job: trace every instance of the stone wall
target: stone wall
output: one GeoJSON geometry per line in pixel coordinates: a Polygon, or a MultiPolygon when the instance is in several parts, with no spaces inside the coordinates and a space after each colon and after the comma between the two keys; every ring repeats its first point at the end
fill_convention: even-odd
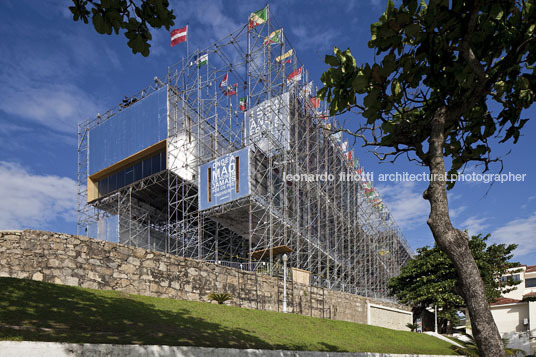
{"type": "MultiPolygon", "coordinates": [[[[0,231],[0,276],[23,278],[96,289],[110,289],[135,294],[209,302],[207,296],[212,292],[228,292],[234,297],[230,304],[247,308],[282,311],[283,282],[278,278],[235,269],[177,256],[79,236],[41,231],[26,230],[22,231],[0,231]]],[[[287,284],[287,301],[288,311],[305,315],[364,323],[372,323],[398,329],[407,330],[405,324],[413,320],[407,307],[350,294],[296,283],[290,280],[287,284]],[[384,318],[375,318],[374,314],[381,309],[367,308],[371,304],[389,307],[390,311],[403,310],[398,314],[394,314],[388,325],[383,325],[384,318]]]]}

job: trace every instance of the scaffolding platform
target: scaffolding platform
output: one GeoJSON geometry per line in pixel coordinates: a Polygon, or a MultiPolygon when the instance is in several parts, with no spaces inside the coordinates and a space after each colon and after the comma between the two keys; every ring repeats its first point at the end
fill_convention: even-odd
{"type": "Polygon", "coordinates": [[[221,262],[273,274],[281,254],[287,254],[290,267],[306,271],[311,285],[379,298],[388,298],[387,283],[412,256],[412,252],[392,216],[371,182],[337,180],[288,180],[288,175],[320,177],[329,174],[336,178],[354,175],[362,170],[358,160],[343,139],[336,119],[326,115],[326,104],[317,99],[306,69],[282,32],[279,44],[265,41],[279,27],[270,12],[267,21],[251,29],[245,25],[208,48],[198,51],[169,68],[168,76],[136,94],[129,101],[79,125],[78,160],[78,233],[210,262],[221,262]],[[202,65],[199,58],[208,59],[202,65]]]}

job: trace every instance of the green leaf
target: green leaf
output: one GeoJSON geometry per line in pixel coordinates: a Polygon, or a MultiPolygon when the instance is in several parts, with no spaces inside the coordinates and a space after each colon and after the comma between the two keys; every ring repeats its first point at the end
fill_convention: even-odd
{"type": "Polygon", "coordinates": [[[363,93],[367,88],[369,84],[368,79],[363,75],[357,75],[352,82],[352,86],[353,90],[359,93],[363,93]]]}
{"type": "Polygon", "coordinates": [[[418,24],[414,23],[410,24],[411,25],[406,26],[404,30],[406,35],[409,37],[414,37],[418,34],[420,30],[420,26],[418,24]]]}
{"type": "Polygon", "coordinates": [[[325,58],[325,63],[331,66],[336,67],[340,64],[338,59],[337,58],[337,57],[329,55],[326,55],[325,58]]]}
{"type": "Polygon", "coordinates": [[[391,90],[394,95],[397,96],[401,93],[401,86],[399,81],[395,79],[392,83],[391,86],[391,90]]]}
{"type": "Polygon", "coordinates": [[[100,13],[96,13],[93,17],[93,24],[96,31],[100,34],[104,34],[106,30],[104,20],[100,13]]]}

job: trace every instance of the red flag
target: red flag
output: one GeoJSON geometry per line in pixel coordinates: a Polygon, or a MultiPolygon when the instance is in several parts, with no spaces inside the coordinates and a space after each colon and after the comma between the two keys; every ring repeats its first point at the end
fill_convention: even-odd
{"type": "Polygon", "coordinates": [[[303,64],[302,66],[298,68],[289,75],[287,79],[288,81],[293,80],[297,80],[295,81],[301,80],[302,76],[303,64]]]}
{"type": "Polygon", "coordinates": [[[314,108],[318,108],[320,105],[320,99],[319,99],[315,97],[311,97],[310,100],[311,103],[314,108]]]}
{"type": "Polygon", "coordinates": [[[187,24],[184,28],[172,30],[170,36],[171,34],[171,44],[170,42],[171,47],[172,47],[180,43],[187,41],[188,26],[187,24]]]}
{"type": "Polygon", "coordinates": [[[228,83],[228,73],[226,73],[226,74],[220,83],[219,87],[225,96],[229,96],[236,95],[236,90],[233,89],[238,85],[236,84],[232,85],[234,86],[229,86],[228,83]]]}
{"type": "Polygon", "coordinates": [[[346,155],[348,160],[352,161],[353,159],[353,150],[346,153],[348,154],[346,155]]]}

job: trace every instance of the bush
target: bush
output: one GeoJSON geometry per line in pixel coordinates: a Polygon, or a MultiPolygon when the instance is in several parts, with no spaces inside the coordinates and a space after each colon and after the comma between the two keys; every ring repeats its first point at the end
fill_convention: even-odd
{"type": "Polygon", "coordinates": [[[418,326],[417,324],[413,323],[407,323],[406,326],[407,327],[411,330],[411,332],[417,331],[416,330],[418,326]]]}
{"type": "Polygon", "coordinates": [[[229,301],[233,298],[231,294],[227,293],[212,293],[208,295],[208,297],[211,301],[215,301],[219,304],[223,304],[227,301],[229,301]]]}

